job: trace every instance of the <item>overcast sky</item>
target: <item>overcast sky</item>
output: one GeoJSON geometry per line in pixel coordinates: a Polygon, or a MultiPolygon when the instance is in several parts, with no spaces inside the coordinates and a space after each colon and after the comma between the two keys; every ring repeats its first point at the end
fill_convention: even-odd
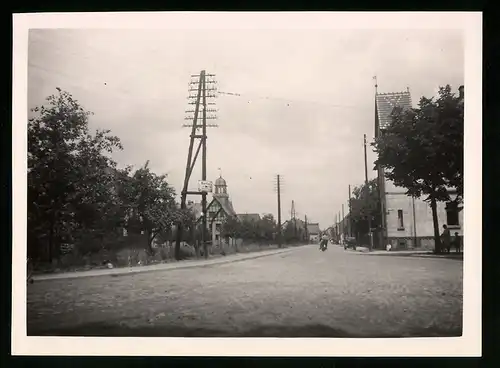
{"type": "MultiPolygon", "coordinates": [[[[364,182],[363,133],[372,141],[374,132],[374,74],[378,77],[379,92],[398,92],[410,88],[414,106],[422,95],[433,96],[441,85],[450,84],[455,91],[464,82],[463,37],[459,31],[361,30],[233,30],[82,30],[30,30],[29,42],[28,107],[39,105],[59,87],[69,92],[88,110],[94,112],[90,122],[91,129],[109,129],[122,140],[125,149],[113,155],[119,166],[132,165],[139,167],[150,159],[150,167],[158,174],[167,173],[170,184],[180,192],[186,165],[190,130],[183,128],[190,76],[203,69],[216,75],[220,91],[242,94],[238,96],[221,95],[217,100],[219,128],[208,128],[207,165],[208,180],[216,180],[221,167],[235,210],[239,213],[278,213],[274,183],[276,174],[283,175],[282,220],[289,218],[292,199],[299,217],[320,223],[322,228],[332,225],[344,202],[347,214],[348,185],[356,186],[364,182]]],[[[191,187],[195,188],[201,175],[201,161],[191,180],[191,187]]],[[[368,149],[369,178],[375,177],[372,167],[375,155],[368,149]]]]}

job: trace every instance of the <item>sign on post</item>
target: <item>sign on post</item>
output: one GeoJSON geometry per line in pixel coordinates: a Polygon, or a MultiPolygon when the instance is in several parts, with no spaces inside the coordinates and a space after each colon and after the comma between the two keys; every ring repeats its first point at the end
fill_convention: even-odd
{"type": "Polygon", "coordinates": [[[198,183],[198,191],[204,193],[202,192],[207,192],[211,193],[212,191],[212,182],[210,181],[205,181],[199,180],[198,183]]]}

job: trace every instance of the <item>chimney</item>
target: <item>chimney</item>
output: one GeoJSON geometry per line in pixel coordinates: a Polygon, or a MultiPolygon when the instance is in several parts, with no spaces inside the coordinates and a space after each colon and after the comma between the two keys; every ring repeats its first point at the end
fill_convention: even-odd
{"type": "Polygon", "coordinates": [[[459,99],[462,99],[460,100],[464,99],[464,87],[465,86],[461,85],[458,90],[459,90],[459,99]]]}

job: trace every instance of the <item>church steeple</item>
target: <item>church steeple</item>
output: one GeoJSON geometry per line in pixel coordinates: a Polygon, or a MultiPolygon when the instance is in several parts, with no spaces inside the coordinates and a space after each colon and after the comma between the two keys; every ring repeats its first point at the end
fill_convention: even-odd
{"type": "Polygon", "coordinates": [[[223,176],[219,176],[219,177],[215,182],[215,189],[214,196],[224,197],[228,197],[226,181],[221,177],[223,176]]]}

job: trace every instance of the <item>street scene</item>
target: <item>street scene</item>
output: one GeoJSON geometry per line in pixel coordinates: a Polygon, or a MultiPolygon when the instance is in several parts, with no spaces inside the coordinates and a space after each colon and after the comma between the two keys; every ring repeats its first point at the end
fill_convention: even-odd
{"type": "Polygon", "coordinates": [[[318,29],[75,29],[30,29],[28,59],[26,306],[28,336],[276,337],[462,337],[464,253],[476,244],[465,244],[464,151],[464,36],[459,30],[409,29],[340,30],[318,29]]]}
{"type": "Polygon", "coordinates": [[[315,244],[282,250],[262,257],[206,266],[96,276],[38,280],[28,289],[28,334],[47,336],[136,336],[215,337],[414,337],[461,336],[462,323],[462,261],[454,259],[420,255],[386,255],[374,253],[346,252],[339,245],[331,245],[326,252],[320,252],[315,244]]]}

